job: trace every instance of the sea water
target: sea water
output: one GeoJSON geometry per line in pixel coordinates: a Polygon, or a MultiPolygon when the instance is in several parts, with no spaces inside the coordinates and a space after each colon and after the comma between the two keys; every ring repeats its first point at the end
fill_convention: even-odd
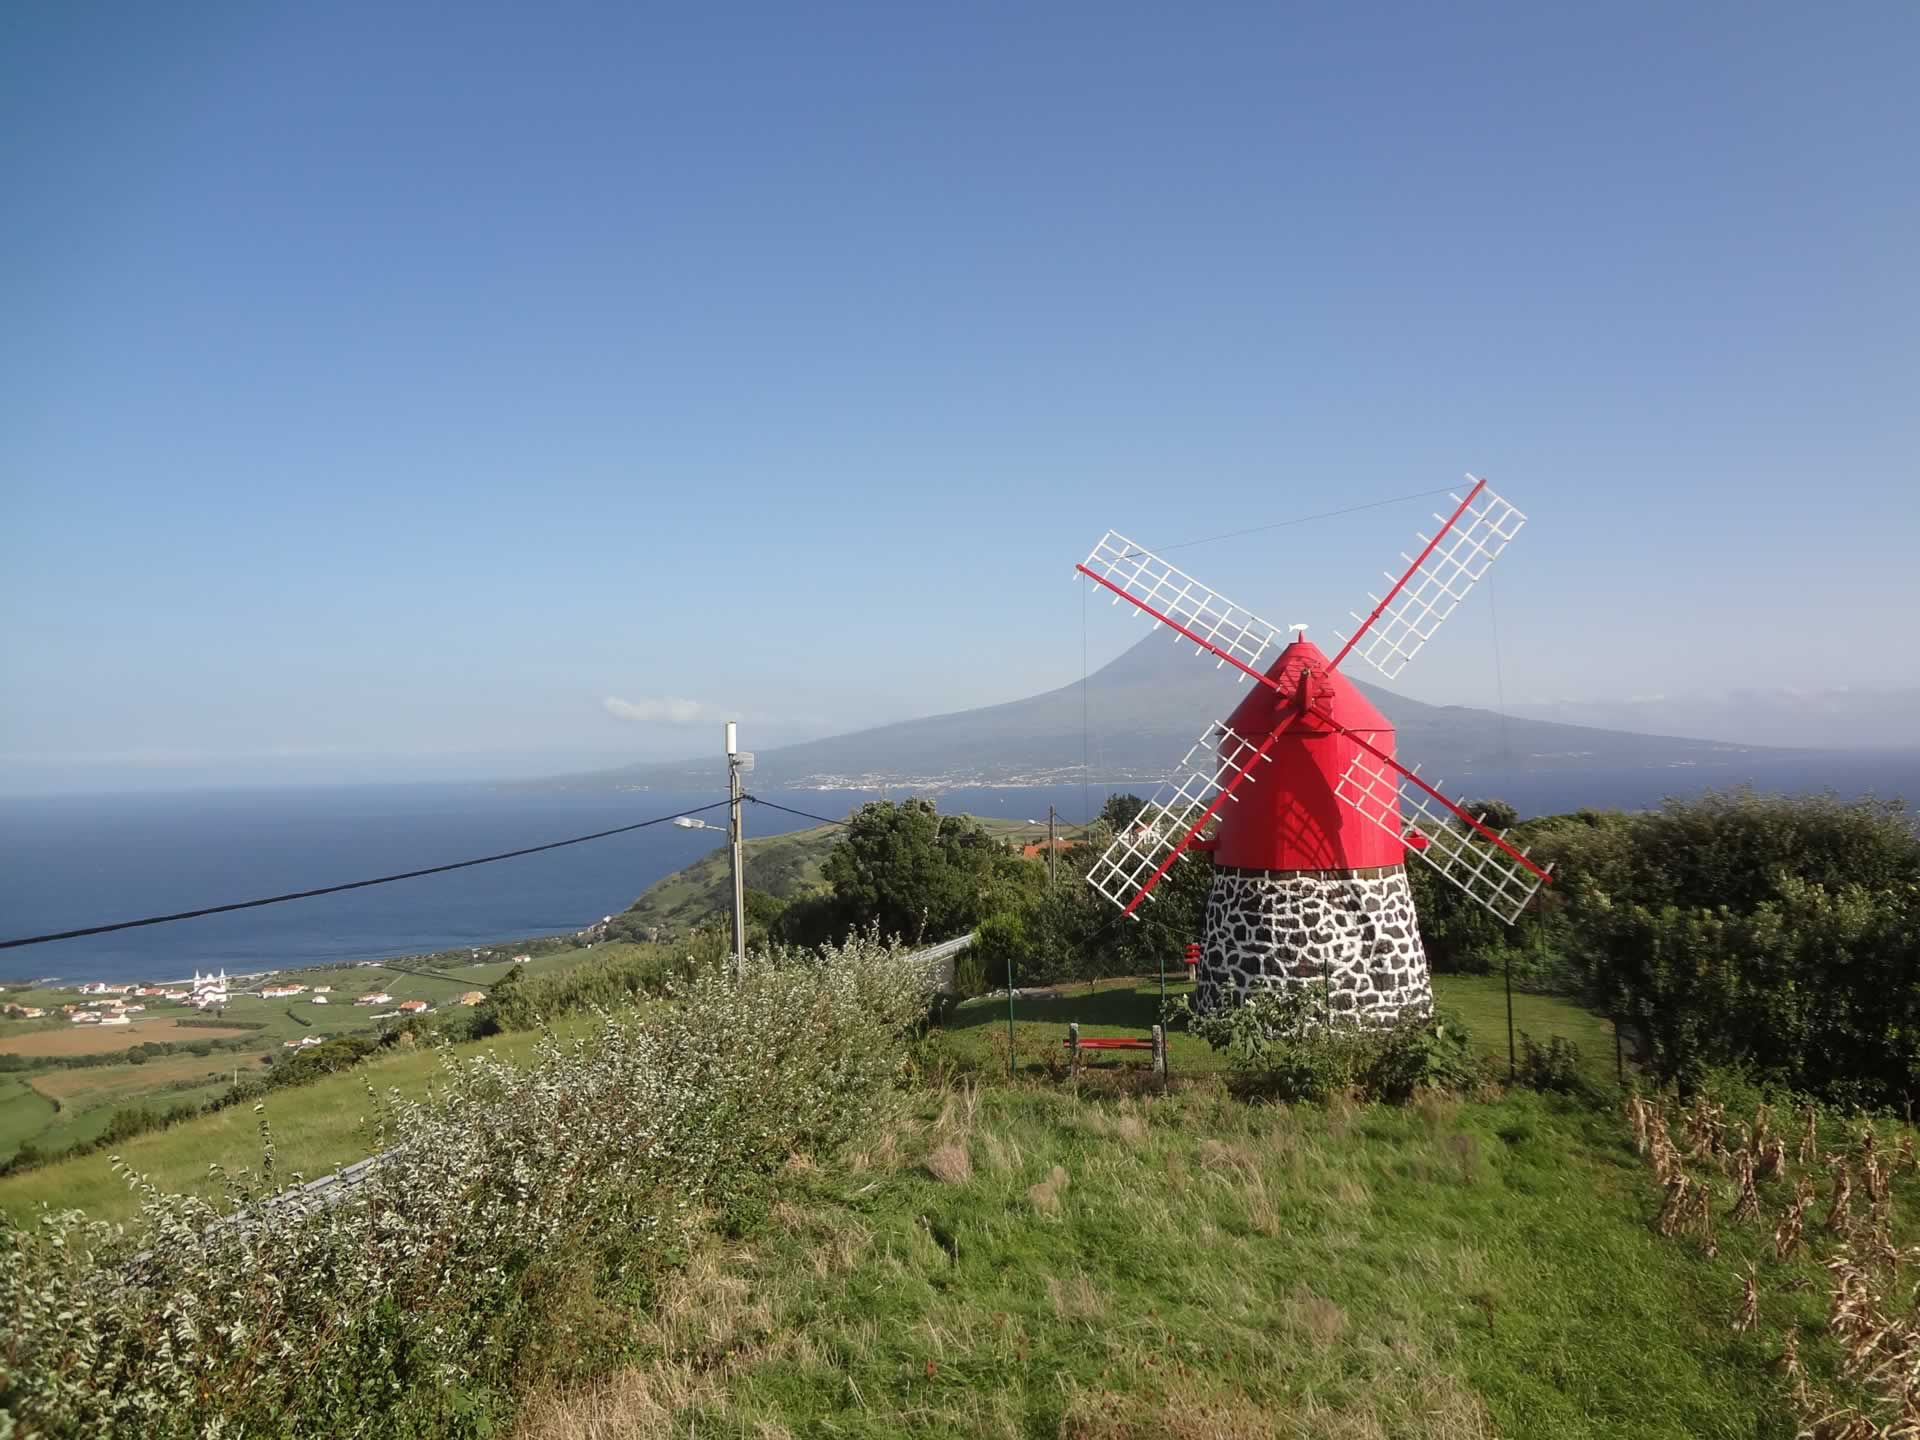
{"type": "MultiPolygon", "coordinates": [[[[559,790],[426,784],[100,796],[0,797],[0,940],[343,883],[541,843],[685,811],[720,800],[720,793],[559,790]]],[[[419,953],[575,930],[625,908],[648,885],[714,850],[724,836],[662,824],[633,833],[477,868],[258,909],[0,952],[0,976],[131,981],[169,979],[219,967],[235,972],[419,953]]],[[[1920,797],[1920,754],[1781,752],[1733,757],[1726,764],[1573,771],[1487,771],[1443,777],[1457,798],[1501,797],[1528,815],[1591,806],[1641,807],[1741,782],[1772,791],[1920,797]]],[[[1043,823],[1051,804],[1069,827],[1085,821],[1115,790],[1151,795],[1152,783],[943,789],[935,797],[941,809],[1043,823]]],[[[764,799],[836,819],[876,793],[767,790],[764,799]]],[[[746,807],[748,835],[782,833],[815,822],[762,806],[746,807]]],[[[724,824],[724,808],[704,817],[724,824]]]]}

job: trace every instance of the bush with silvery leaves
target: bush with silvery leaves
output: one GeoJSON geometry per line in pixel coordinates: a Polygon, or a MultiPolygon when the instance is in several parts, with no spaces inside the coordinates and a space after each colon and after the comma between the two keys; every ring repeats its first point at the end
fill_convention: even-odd
{"type": "Polygon", "coordinates": [[[913,1024],[926,1014],[927,982],[893,947],[859,936],[841,946],[755,957],[738,983],[722,969],[706,970],[648,1009],[602,1014],[596,1033],[562,1044],[548,1037],[531,1066],[448,1056],[430,1101],[374,1098],[376,1139],[389,1157],[347,1201],[235,1209],[294,1178],[276,1174],[265,1116],[261,1168],[230,1177],[225,1204],[165,1192],[127,1172],[143,1196],[141,1221],[122,1228],[63,1213],[0,1241],[0,1435],[478,1434],[497,1427],[532,1374],[566,1365],[596,1342],[569,1316],[583,1289],[629,1313],[711,1212],[756,1189],[792,1152],[826,1151],[865,1126],[897,1089],[913,1024]]]}

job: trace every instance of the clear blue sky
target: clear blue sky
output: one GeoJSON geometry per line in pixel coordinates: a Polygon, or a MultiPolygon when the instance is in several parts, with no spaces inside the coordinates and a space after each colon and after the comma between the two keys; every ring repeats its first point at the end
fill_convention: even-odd
{"type": "MultiPolygon", "coordinates": [[[[1920,10],[1906,1],[1833,6],[748,7],[14,4],[0,28],[0,788],[199,777],[321,778],[527,771],[710,749],[718,716],[738,709],[758,744],[1023,695],[1081,674],[1081,599],[1070,567],[1107,525],[1161,544],[1453,483],[1474,468],[1534,517],[1496,578],[1505,691],[1511,700],[1778,684],[1920,685],[1920,84],[1920,10]]],[[[1277,622],[1308,620],[1323,639],[1427,513],[1416,504],[1178,552],[1185,566],[1277,622]]],[[[1493,627],[1479,595],[1400,687],[1421,698],[1492,703],[1493,627]]],[[[1098,605],[1085,633],[1094,665],[1139,633],[1098,605]]]]}

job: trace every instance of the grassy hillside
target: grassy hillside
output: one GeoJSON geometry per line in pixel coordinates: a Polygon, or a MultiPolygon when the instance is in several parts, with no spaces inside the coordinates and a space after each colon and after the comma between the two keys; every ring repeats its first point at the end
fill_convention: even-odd
{"type": "MultiPolygon", "coordinates": [[[[517,1440],[704,1435],[1007,1436],[1483,1440],[1498,1437],[1790,1440],[1798,1428],[1779,1354],[1791,1335],[1818,1413],[1859,1398],[1827,1326],[1827,1262],[1838,1232],[1810,1215],[1805,1248],[1776,1255],[1773,1234],[1796,1186],[1834,1187],[1833,1161],[1780,1158],[1744,1219],[1736,1205],[1748,1095],[1727,1112],[1696,1106],[1721,1136],[1687,1160],[1719,1231],[1665,1233],[1659,1185],[1613,1104],[1482,1084],[1404,1105],[1251,1103],[1226,1082],[1216,1056],[1177,1035],[1171,1085],[1153,1083],[1137,1057],[1107,1057],[1070,1085],[1058,1071],[1065,1024],[1138,1034],[1157,1010],[1158,983],[1136,980],[1019,996],[1021,1075],[1005,1079],[1001,1005],[976,1001],[924,1038],[897,1105],[867,1097],[852,1143],[805,1154],[786,1140],[705,1234],[690,1233],[643,1285],[596,1289],[592,1262],[540,1272],[551,1348],[529,1347],[510,1422],[517,1440]],[[1758,1320],[1742,1306],[1746,1276],[1758,1277],[1758,1320]]],[[[419,1094],[431,1083],[437,1057],[415,1050],[268,1101],[281,1169],[312,1173],[365,1150],[366,1082],[419,1094]]],[[[207,1166],[248,1164],[258,1149],[253,1116],[237,1110],[130,1143],[127,1159],[168,1186],[211,1190],[207,1166]]],[[[1901,1247],[1920,1241],[1911,1130],[1883,1120],[1849,1242],[1901,1247]]],[[[0,1183],[0,1208],[22,1220],[42,1201],[124,1218],[132,1199],[97,1158],[0,1183]]],[[[1520,1028],[1576,1040],[1595,1084],[1612,1078],[1607,1024],[1561,1000],[1515,996],[1520,1028]]],[[[1497,985],[1440,976],[1442,1005],[1478,1017],[1483,1054],[1504,1056],[1504,1004],[1497,985]]],[[[1858,1125],[1828,1114],[1808,1148],[1873,1155],[1858,1125]]],[[[487,1048],[524,1063],[537,1039],[525,1033],[487,1048]]],[[[415,1435],[465,1433],[454,1409],[415,1435]]]]}
{"type": "MultiPolygon", "coordinates": [[[[702,923],[727,917],[731,901],[731,882],[727,849],[723,846],[649,887],[621,917],[642,930],[658,927],[662,933],[683,933],[702,923]]],[[[786,900],[826,889],[820,868],[842,832],[839,826],[822,826],[776,835],[745,839],[746,888],[786,900]]],[[[1010,820],[970,816],[997,838],[1028,843],[1045,839],[1045,826],[1010,820]]]]}
{"type": "MultiPolygon", "coordinates": [[[[731,880],[727,847],[722,846],[694,863],[654,883],[630,906],[622,919],[666,933],[684,933],[700,924],[728,915],[731,903],[731,880]]],[[[787,899],[824,889],[820,868],[840,832],[838,826],[821,826],[776,836],[748,837],[744,844],[747,888],[787,899]]]]}
{"type": "MultiPolygon", "coordinates": [[[[1776,1360],[1782,1326],[1798,1329],[1811,1374],[1831,1376],[1838,1354],[1822,1334],[1825,1278],[1814,1255],[1775,1263],[1767,1236],[1792,1179],[1769,1182],[1762,1223],[1723,1223],[1726,1246],[1764,1259],[1766,1331],[1738,1332],[1742,1267],[1652,1226],[1660,1195],[1613,1107],[1515,1089],[1391,1106],[1250,1104],[1231,1095],[1208,1056],[1176,1040],[1172,1090],[1145,1083],[1138,1056],[1097,1067],[1075,1087],[1041,1073],[1072,1014],[1137,1030],[1151,1018],[1157,985],[1024,997],[1035,1068],[1012,1083],[984,1069],[974,1084],[937,1078],[984,1056],[993,1006],[970,1007],[928,1043],[930,1083],[898,1124],[877,1128],[837,1163],[790,1163],[763,1227],[699,1251],[640,1326],[628,1366],[589,1385],[551,1385],[522,1412],[521,1440],[623,1435],[1065,1436],[1091,1440],[1341,1437],[1345,1440],[1489,1440],[1494,1437],[1786,1440],[1796,1432],[1776,1360]]],[[[1551,998],[1515,997],[1529,1029],[1568,1035],[1612,1058],[1605,1022],[1551,998]]],[[[1440,979],[1444,1004],[1486,1012],[1499,1005],[1497,987],[1440,979]]],[[[1484,1051],[1504,1057],[1504,1015],[1479,1038],[1484,1051]]],[[[1730,1182],[1718,1181],[1713,1205],[1731,1208],[1730,1182]]]]}
{"type": "Polygon", "coordinates": [[[537,1398],[521,1428],[528,1440],[594,1435],[1066,1436],[1094,1440],[1279,1436],[1465,1440],[1469,1437],[1790,1437],[1763,1424],[1774,1385],[1756,1345],[1728,1332],[1738,1286],[1700,1283],[1710,1267],[1648,1229],[1646,1183],[1612,1116],[1522,1093],[1491,1105],[1438,1101],[1409,1109],[1246,1106],[1203,1079],[1164,1099],[1032,1085],[925,1096],[907,1123],[878,1136],[846,1169],[794,1173],[762,1234],[702,1253],[671,1289],[631,1368],[596,1386],[537,1398]]]}

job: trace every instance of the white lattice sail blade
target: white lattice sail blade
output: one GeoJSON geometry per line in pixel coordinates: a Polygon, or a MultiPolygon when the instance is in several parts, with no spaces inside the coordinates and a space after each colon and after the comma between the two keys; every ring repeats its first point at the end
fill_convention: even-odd
{"type": "Polygon", "coordinates": [[[1360,624],[1352,639],[1342,634],[1342,640],[1384,676],[1393,679],[1414,658],[1525,524],[1526,516],[1472,475],[1475,487],[1465,502],[1454,495],[1457,509],[1453,517],[1434,516],[1440,527],[1434,539],[1418,536],[1423,549],[1418,558],[1402,554],[1409,567],[1397,581],[1389,574],[1390,590],[1371,617],[1353,616],[1360,624]]]}
{"type": "Polygon", "coordinates": [[[1114,592],[1114,603],[1124,597],[1181,637],[1196,643],[1197,650],[1214,654],[1218,665],[1231,664],[1243,674],[1262,680],[1267,656],[1281,644],[1284,632],[1116,532],[1108,531],[1079,568],[1114,592]]]}
{"type": "Polygon", "coordinates": [[[1232,798],[1232,791],[1255,778],[1251,768],[1266,759],[1257,746],[1224,725],[1216,725],[1203,734],[1167,781],[1124,832],[1116,837],[1089,872],[1088,883],[1104,897],[1129,914],[1140,898],[1151,899],[1151,891],[1171,863],[1185,852],[1191,834],[1221,797],[1232,798]]]}
{"type": "Polygon", "coordinates": [[[1357,756],[1335,784],[1335,795],[1370,821],[1403,841],[1410,851],[1505,923],[1513,924],[1547,877],[1456,821],[1456,817],[1416,787],[1403,784],[1396,772],[1363,756],[1357,756]]]}

